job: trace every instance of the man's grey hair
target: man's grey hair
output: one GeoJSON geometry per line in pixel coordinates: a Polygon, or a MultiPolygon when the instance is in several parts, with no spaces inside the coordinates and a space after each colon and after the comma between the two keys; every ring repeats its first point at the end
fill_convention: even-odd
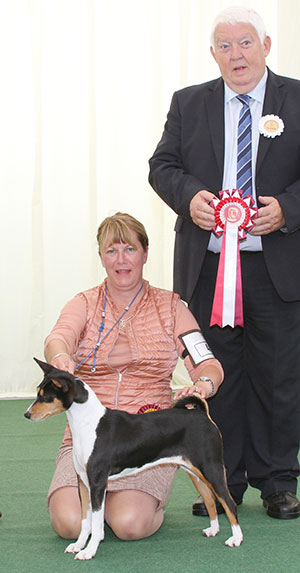
{"type": "Polygon", "coordinates": [[[245,7],[235,6],[237,7],[230,7],[225,9],[218,14],[214,20],[211,35],[211,44],[214,48],[214,36],[216,28],[219,24],[229,24],[234,25],[240,23],[247,23],[252,25],[255,29],[262,44],[266,36],[266,31],[264,23],[260,15],[252,9],[249,9],[245,7]]]}

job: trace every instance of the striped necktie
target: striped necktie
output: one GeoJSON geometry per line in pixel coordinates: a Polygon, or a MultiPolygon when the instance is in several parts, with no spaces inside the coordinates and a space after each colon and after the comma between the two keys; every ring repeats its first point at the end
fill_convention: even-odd
{"type": "Polygon", "coordinates": [[[246,95],[239,95],[235,97],[242,103],[242,108],[240,112],[238,127],[237,158],[237,189],[243,190],[243,195],[252,194],[252,122],[249,104],[250,96],[246,95]]]}

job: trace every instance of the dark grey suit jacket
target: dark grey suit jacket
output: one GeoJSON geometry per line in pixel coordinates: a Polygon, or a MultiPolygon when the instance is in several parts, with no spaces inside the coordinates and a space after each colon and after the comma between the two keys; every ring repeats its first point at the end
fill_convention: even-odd
{"type": "MultiPolygon", "coordinates": [[[[174,291],[179,293],[184,300],[190,301],[198,279],[209,240],[210,233],[199,228],[191,220],[189,209],[190,201],[199,190],[206,189],[218,195],[218,191],[222,188],[224,153],[224,84],[222,78],[180,90],[174,94],[162,137],[150,161],[149,182],[161,198],[179,215],[175,227],[176,235],[174,257],[174,291]]],[[[284,121],[284,132],[272,139],[260,135],[256,168],[256,187],[257,195],[276,196],[281,206],[286,221],[287,233],[277,231],[262,237],[264,257],[273,283],[279,295],[286,301],[300,300],[300,81],[279,76],[269,71],[262,115],[272,114],[277,115],[284,121]]]]}

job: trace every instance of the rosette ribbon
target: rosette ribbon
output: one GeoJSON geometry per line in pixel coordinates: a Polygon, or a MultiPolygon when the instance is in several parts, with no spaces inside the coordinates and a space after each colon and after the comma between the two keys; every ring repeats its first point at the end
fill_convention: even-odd
{"type": "Polygon", "coordinates": [[[244,325],[243,314],[242,284],[240,258],[239,241],[244,240],[247,232],[253,228],[253,221],[257,214],[257,209],[254,205],[254,201],[251,195],[242,198],[243,191],[236,189],[230,190],[224,190],[219,193],[220,198],[213,199],[211,203],[215,210],[215,226],[213,231],[217,237],[223,236],[216,283],[211,317],[210,326],[217,324],[221,327],[228,325],[232,327],[244,325]]]}
{"type": "Polygon", "coordinates": [[[140,414],[142,414],[159,410],[161,410],[160,406],[156,404],[147,404],[140,407],[137,413],[140,414]]]}

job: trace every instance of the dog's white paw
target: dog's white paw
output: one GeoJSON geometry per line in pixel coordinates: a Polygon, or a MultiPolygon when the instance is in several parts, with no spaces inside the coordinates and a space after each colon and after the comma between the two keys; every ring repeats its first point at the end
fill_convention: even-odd
{"type": "Polygon", "coordinates": [[[225,541],[225,545],[229,547],[236,547],[240,546],[243,540],[243,539],[238,540],[233,537],[235,536],[233,536],[231,537],[225,541]]]}
{"type": "Polygon", "coordinates": [[[83,549],[76,554],[74,559],[79,560],[88,560],[92,559],[95,555],[96,551],[92,551],[87,548],[86,548],[84,549],[83,549]]]}
{"type": "Polygon", "coordinates": [[[242,544],[243,540],[243,535],[241,529],[239,525],[236,525],[232,527],[232,531],[233,535],[228,539],[226,540],[225,545],[231,547],[238,547],[242,544]]]}
{"type": "Polygon", "coordinates": [[[218,520],[216,517],[216,519],[211,521],[210,527],[203,530],[202,532],[203,536],[209,537],[213,537],[217,535],[218,534],[220,529],[218,520]]]}
{"type": "Polygon", "coordinates": [[[72,543],[67,546],[64,552],[67,553],[78,553],[82,548],[83,547],[76,542],[74,543],[72,543]]]}
{"type": "Polygon", "coordinates": [[[212,537],[216,536],[219,532],[219,530],[215,530],[214,528],[210,527],[203,530],[202,531],[203,536],[208,537],[212,537]]]}

